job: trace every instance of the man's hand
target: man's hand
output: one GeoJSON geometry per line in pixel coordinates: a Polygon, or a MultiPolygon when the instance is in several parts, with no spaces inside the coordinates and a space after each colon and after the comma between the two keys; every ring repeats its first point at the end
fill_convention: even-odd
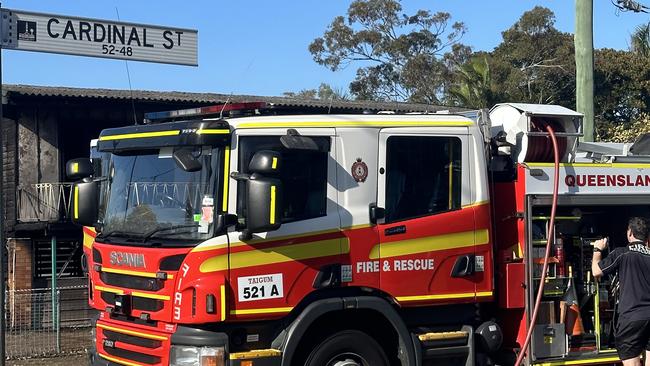
{"type": "Polygon", "coordinates": [[[604,239],[597,240],[591,243],[592,246],[594,246],[594,248],[597,248],[602,251],[603,250],[607,247],[607,238],[602,238],[604,239]]]}

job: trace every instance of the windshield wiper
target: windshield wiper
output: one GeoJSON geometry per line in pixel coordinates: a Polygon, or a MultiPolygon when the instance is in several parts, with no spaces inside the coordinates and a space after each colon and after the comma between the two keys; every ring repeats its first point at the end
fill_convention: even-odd
{"type": "Polygon", "coordinates": [[[137,233],[118,230],[113,230],[106,233],[101,233],[97,236],[99,240],[105,240],[112,236],[123,236],[127,238],[128,239],[132,239],[133,237],[140,238],[140,235],[137,233]]]}
{"type": "Polygon", "coordinates": [[[160,227],[152,230],[143,235],[142,240],[144,242],[151,238],[151,237],[157,233],[164,231],[177,229],[199,227],[199,224],[185,224],[183,225],[175,225],[163,227],[160,227]]]}

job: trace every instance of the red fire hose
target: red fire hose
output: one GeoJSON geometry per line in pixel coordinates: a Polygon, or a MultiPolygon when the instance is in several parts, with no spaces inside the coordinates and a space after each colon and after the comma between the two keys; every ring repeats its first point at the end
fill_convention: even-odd
{"type": "Polygon", "coordinates": [[[553,146],[554,158],[554,177],[552,203],[548,234],[542,271],[535,301],[534,309],[532,314],[524,344],[522,345],[521,350],[515,363],[515,366],[521,365],[530,344],[532,334],[537,317],[539,308],[541,301],[548,267],[548,263],[553,235],[554,233],[554,224],[556,212],[558,195],[559,175],[559,153],[558,144],[553,129],[549,124],[545,127],[549,134],[553,146]]]}

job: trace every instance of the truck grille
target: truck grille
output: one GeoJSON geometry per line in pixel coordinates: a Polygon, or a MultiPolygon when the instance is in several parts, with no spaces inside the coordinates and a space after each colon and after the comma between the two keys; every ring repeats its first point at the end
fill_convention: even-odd
{"type": "Polygon", "coordinates": [[[120,325],[110,325],[102,323],[97,323],[97,349],[100,355],[107,360],[122,364],[135,363],[147,365],[155,365],[166,364],[169,356],[160,354],[162,349],[169,346],[170,341],[167,335],[157,332],[142,330],[135,328],[126,328],[120,325]]]}
{"type": "Polygon", "coordinates": [[[114,273],[102,272],[100,275],[102,282],[108,285],[124,288],[151,291],[157,291],[163,288],[164,284],[162,280],[154,278],[148,278],[136,276],[114,273]]]}
{"type": "Polygon", "coordinates": [[[138,346],[149,348],[156,348],[161,346],[163,342],[156,340],[152,340],[120,333],[108,330],[104,330],[103,334],[105,338],[113,341],[117,341],[138,346]]]}
{"type": "MultiPolygon", "coordinates": [[[[152,299],[137,297],[132,297],[132,308],[137,310],[144,311],[148,311],[152,312],[159,311],[164,308],[164,302],[160,300],[152,299]]],[[[102,291],[101,296],[103,301],[110,305],[115,305],[115,296],[113,293],[103,292],[102,291]]]]}
{"type": "Polygon", "coordinates": [[[124,349],[116,348],[105,347],[104,352],[109,355],[142,363],[152,365],[160,363],[161,359],[158,357],[124,349]]]}

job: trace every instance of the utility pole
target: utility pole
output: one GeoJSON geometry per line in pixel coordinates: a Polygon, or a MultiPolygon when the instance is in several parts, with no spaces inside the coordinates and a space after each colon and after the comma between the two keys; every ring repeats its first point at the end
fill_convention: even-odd
{"type": "Polygon", "coordinates": [[[593,46],[593,0],[576,0],[575,33],[574,37],[576,70],[576,107],[577,111],[584,114],[583,125],[584,141],[594,141],[594,69],[593,46]]]}

